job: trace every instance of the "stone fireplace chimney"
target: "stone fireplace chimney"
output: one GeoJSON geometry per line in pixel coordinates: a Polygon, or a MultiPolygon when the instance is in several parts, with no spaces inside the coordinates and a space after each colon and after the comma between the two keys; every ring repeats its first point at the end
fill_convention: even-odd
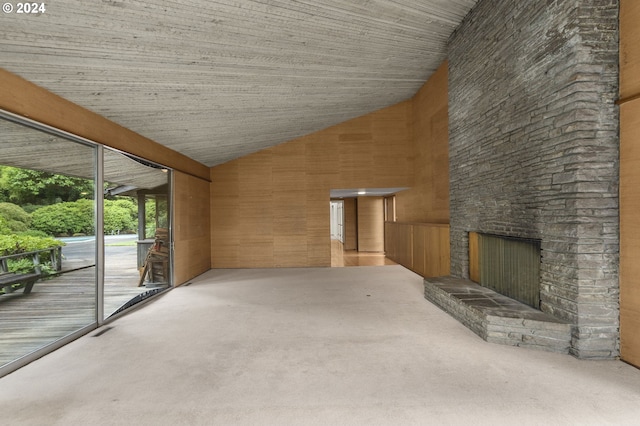
{"type": "Polygon", "coordinates": [[[508,2],[493,0],[481,0],[452,36],[449,45],[449,81],[451,274],[456,277],[469,278],[468,232],[476,232],[539,240],[543,255],[540,265],[540,310],[571,324],[572,335],[569,353],[582,358],[609,358],[619,356],[618,254],[618,110],[615,104],[618,93],[617,2],[590,0],[508,2]]]}

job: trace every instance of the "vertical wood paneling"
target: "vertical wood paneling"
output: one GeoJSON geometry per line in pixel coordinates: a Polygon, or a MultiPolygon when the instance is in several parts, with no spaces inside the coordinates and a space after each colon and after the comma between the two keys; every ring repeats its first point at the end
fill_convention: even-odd
{"type": "Polygon", "coordinates": [[[387,257],[400,264],[425,277],[445,276],[450,274],[450,247],[449,226],[440,224],[385,222],[385,244],[387,257]]]}
{"type": "Polygon", "coordinates": [[[402,230],[399,234],[399,257],[402,261],[406,263],[410,269],[413,269],[414,261],[412,248],[414,243],[414,229],[412,224],[406,224],[402,226],[402,230]]]}
{"type": "Polygon", "coordinates": [[[219,267],[223,265],[233,265],[238,263],[240,256],[240,244],[238,236],[240,225],[239,207],[240,209],[239,196],[240,183],[238,175],[238,163],[228,163],[211,170],[211,180],[217,184],[211,186],[211,223],[217,225],[211,227],[211,261],[212,267],[219,267]]]}
{"type": "Polygon", "coordinates": [[[271,199],[266,201],[272,203],[273,213],[273,256],[276,267],[287,267],[306,266],[308,259],[299,253],[307,254],[307,207],[306,186],[300,185],[297,178],[305,174],[305,146],[301,144],[285,144],[274,149],[272,153],[272,187],[280,189],[273,192],[271,199]]]}
{"type": "Polygon", "coordinates": [[[174,276],[176,285],[182,284],[192,278],[209,270],[211,266],[210,214],[210,205],[209,182],[180,172],[174,172],[174,242],[175,246],[174,255],[174,276]]]}
{"type": "Polygon", "coordinates": [[[636,0],[620,0],[620,7],[620,98],[624,99],[640,95],[640,63],[640,27],[637,22],[640,18],[640,3],[636,0]]]}
{"type": "Polygon", "coordinates": [[[425,276],[431,277],[436,276],[450,275],[450,238],[448,226],[434,225],[423,225],[426,229],[426,235],[425,250],[424,254],[426,258],[425,276]]]}
{"type": "Polygon", "coordinates": [[[240,184],[239,211],[239,221],[240,227],[238,235],[240,246],[239,255],[254,267],[274,267],[274,237],[273,230],[274,224],[273,193],[273,175],[272,152],[268,150],[249,156],[239,164],[238,175],[240,184]]]}
{"type": "MultiPolygon", "coordinates": [[[[369,187],[399,187],[411,185],[412,161],[409,121],[410,100],[380,111],[266,150],[215,167],[211,169],[212,265],[217,268],[295,266],[331,266],[329,202],[330,189],[369,187]]],[[[383,219],[374,236],[379,245],[364,243],[369,250],[383,251],[383,219]]],[[[381,205],[378,214],[384,214],[381,205]]]]}
{"type": "Polygon", "coordinates": [[[363,252],[384,252],[384,220],[383,197],[358,197],[357,202],[358,243],[358,251],[363,252]]]}
{"type": "Polygon", "coordinates": [[[396,196],[397,210],[397,220],[405,222],[440,223],[449,223],[449,186],[448,141],[448,77],[447,62],[444,62],[412,99],[412,138],[414,154],[414,168],[413,185],[409,190],[401,192],[396,196]]]}
{"type": "Polygon", "coordinates": [[[480,282],[479,261],[479,237],[478,233],[474,232],[469,232],[468,236],[469,240],[469,274],[470,280],[478,283],[480,282]]]}
{"type": "Polygon", "coordinates": [[[356,199],[354,198],[344,199],[344,250],[357,250],[357,222],[356,199]]]}
{"type": "Polygon", "coordinates": [[[422,276],[426,276],[427,266],[428,268],[426,252],[427,254],[427,228],[422,226],[410,225],[411,247],[412,251],[411,255],[411,259],[409,263],[410,269],[422,276]]]}
{"type": "Polygon", "coordinates": [[[620,311],[621,357],[626,361],[640,367],[640,336],[637,326],[640,321],[640,261],[640,223],[637,218],[640,210],[640,99],[621,105],[620,192],[620,311]]]}
{"type": "Polygon", "coordinates": [[[306,253],[300,253],[299,255],[303,260],[306,256],[308,266],[329,266],[331,261],[329,201],[332,182],[336,182],[338,175],[338,170],[335,166],[336,157],[335,153],[338,148],[338,133],[320,132],[309,136],[302,141],[294,141],[293,144],[304,145],[305,149],[305,173],[296,178],[300,185],[304,185],[306,189],[307,228],[306,253]]]}
{"type": "MultiPolygon", "coordinates": [[[[620,279],[620,335],[621,359],[640,367],[640,293],[640,229],[638,214],[640,207],[640,99],[621,104],[620,111],[620,279]]],[[[640,2],[633,0],[620,0],[620,98],[631,98],[640,96],[640,25],[640,2]]]]}

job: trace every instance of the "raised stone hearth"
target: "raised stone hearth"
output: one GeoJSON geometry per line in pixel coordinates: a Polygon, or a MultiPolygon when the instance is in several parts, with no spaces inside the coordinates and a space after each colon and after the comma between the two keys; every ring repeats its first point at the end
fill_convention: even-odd
{"type": "Polygon", "coordinates": [[[569,353],[571,338],[571,325],[533,308],[465,279],[452,277],[438,277],[424,279],[425,298],[432,302],[459,321],[487,342],[531,348],[562,353],[569,353]]]}

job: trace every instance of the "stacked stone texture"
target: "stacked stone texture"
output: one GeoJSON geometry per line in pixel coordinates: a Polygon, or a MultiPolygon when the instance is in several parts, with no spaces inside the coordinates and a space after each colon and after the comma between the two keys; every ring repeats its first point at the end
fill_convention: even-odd
{"type": "Polygon", "coordinates": [[[468,231],[538,239],[542,240],[541,291],[541,310],[573,324],[571,353],[582,358],[615,358],[619,351],[618,254],[618,112],[615,102],[618,92],[618,0],[530,0],[519,2],[500,0],[481,0],[451,37],[449,44],[449,64],[451,267],[453,276],[468,277],[468,231]]]}

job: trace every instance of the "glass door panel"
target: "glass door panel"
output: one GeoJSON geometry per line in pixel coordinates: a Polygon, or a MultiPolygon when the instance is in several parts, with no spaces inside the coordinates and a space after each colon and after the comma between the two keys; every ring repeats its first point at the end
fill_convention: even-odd
{"type": "Polygon", "coordinates": [[[97,283],[96,278],[96,178],[97,150],[95,146],[69,140],[60,136],[0,118],[0,367],[14,363],[96,322],[97,283]]]}
{"type": "Polygon", "coordinates": [[[110,149],[104,149],[104,174],[105,186],[104,209],[105,270],[104,279],[104,313],[105,319],[169,287],[171,282],[170,275],[169,204],[170,171],[162,167],[110,149]]]}

